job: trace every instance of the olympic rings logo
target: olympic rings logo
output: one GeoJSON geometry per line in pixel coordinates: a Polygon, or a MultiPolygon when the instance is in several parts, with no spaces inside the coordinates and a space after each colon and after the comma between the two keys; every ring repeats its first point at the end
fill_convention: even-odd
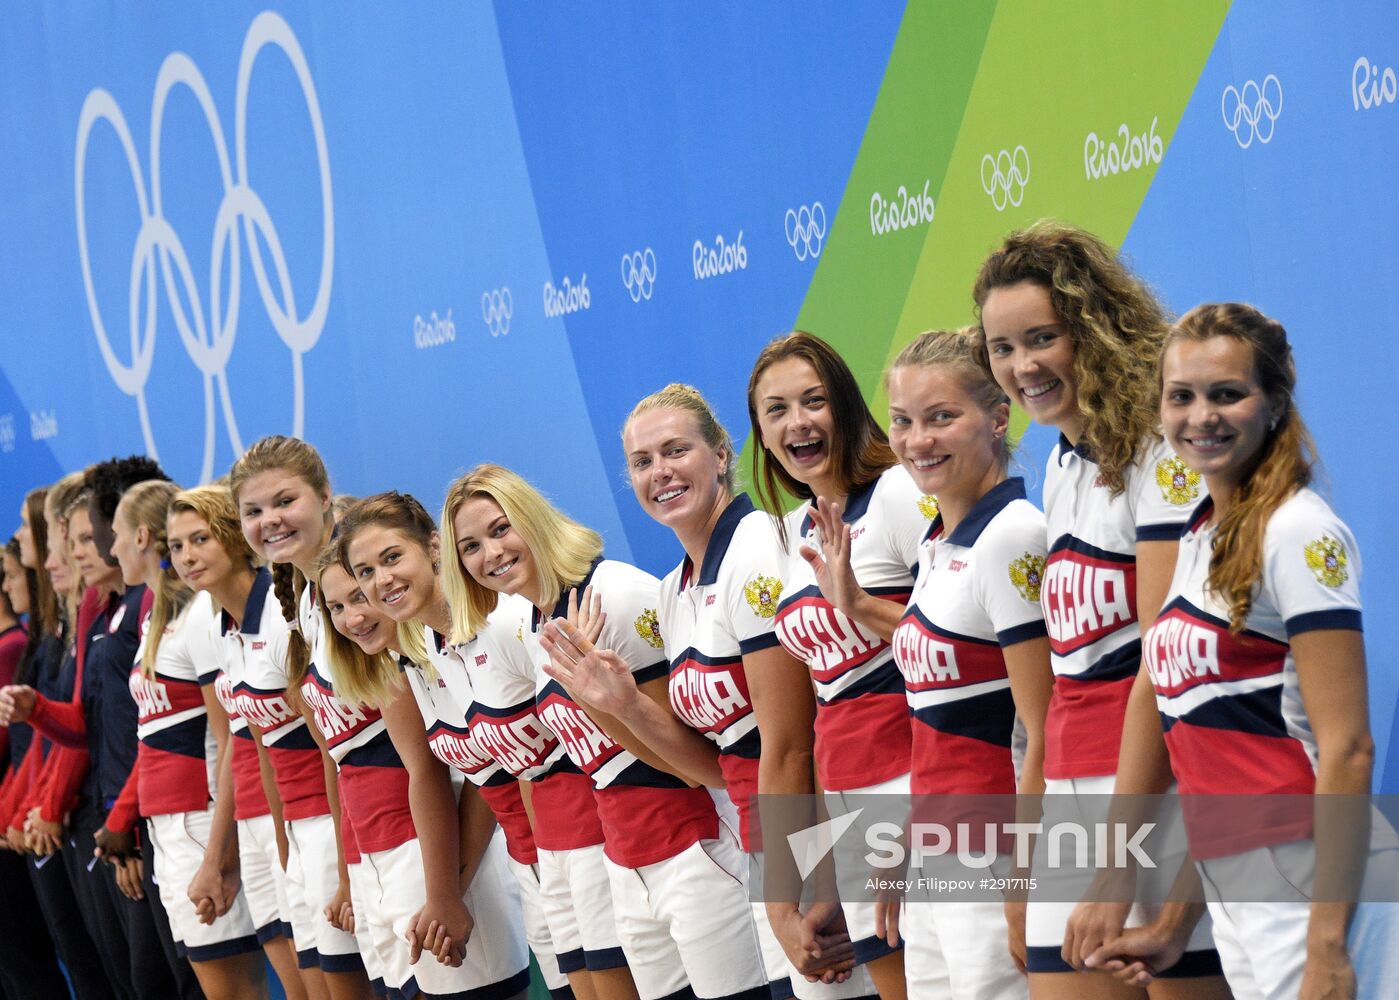
{"type": "Polygon", "coordinates": [[[1279,79],[1270,72],[1260,85],[1250,78],[1239,90],[1232,85],[1226,86],[1221,96],[1221,116],[1226,127],[1234,136],[1240,148],[1248,148],[1256,138],[1261,144],[1267,144],[1273,136],[1276,122],[1282,112],[1283,92],[1279,79]]]}
{"type": "Polygon", "coordinates": [[[624,254],[621,259],[621,275],[622,281],[634,303],[639,303],[643,298],[648,300],[652,297],[657,270],[656,258],[652,249],[648,247],[641,251],[624,254]]]}
{"type": "Polygon", "coordinates": [[[316,344],[326,323],[332,283],[334,232],[330,167],[321,111],[305,54],[289,25],[276,13],[264,12],[255,17],[245,37],[238,67],[234,127],[234,165],[230,164],[225,133],[206,80],[194,62],[182,52],[173,52],[164,59],[156,79],[151,116],[149,197],[134,141],[122,110],[110,92],[98,86],[87,95],[80,113],[75,152],[75,195],[78,245],[89,313],[104,362],[120,390],[136,399],[147,452],[158,459],[145,393],[153,358],[156,328],[156,273],[158,260],[166,299],[184,348],[203,376],[205,427],[201,481],[212,479],[215,436],[214,386],[218,394],[231,445],[236,455],[244,451],[233,410],[226,367],[234,346],[241,300],[241,262],[240,221],[261,302],[280,339],[291,349],[294,387],[293,434],[301,436],[304,425],[304,384],[301,358],[316,344]],[[286,255],[269,211],[249,182],[247,143],[248,98],[255,61],[265,46],[280,48],[297,76],[308,111],[316,148],[323,222],[320,275],[313,303],[304,316],[299,315],[286,255]],[[103,322],[92,277],[85,210],[85,176],[88,143],[95,125],[104,121],[113,129],[124,151],[142,221],[132,254],[129,286],[130,364],[118,359],[103,322]],[[178,84],[187,87],[198,102],[210,128],[224,191],[213,226],[207,312],[180,236],[164,216],[160,175],[162,127],[167,99],[178,84]],[[270,256],[275,284],[270,279],[259,238],[270,256]],[[230,276],[228,290],[222,288],[225,258],[230,276]],[[186,314],[179,291],[189,300],[191,310],[186,314]]]}
{"type": "Polygon", "coordinates": [[[793,250],[798,261],[804,261],[809,256],[814,259],[820,256],[827,225],[825,210],[820,201],[815,201],[810,207],[803,205],[796,210],[788,209],[785,214],[784,229],[787,241],[793,250]]]}
{"type": "Polygon", "coordinates": [[[980,175],[983,189],[991,198],[993,205],[998,212],[1003,211],[1008,204],[1017,208],[1021,205],[1030,176],[1030,159],[1027,151],[1023,145],[1017,145],[1013,152],[1003,149],[994,155],[988,153],[982,157],[980,175]]]}
{"type": "Polygon", "coordinates": [[[483,293],[481,300],[481,307],[483,319],[493,338],[508,334],[513,311],[513,300],[509,287],[503,287],[483,293]]]}

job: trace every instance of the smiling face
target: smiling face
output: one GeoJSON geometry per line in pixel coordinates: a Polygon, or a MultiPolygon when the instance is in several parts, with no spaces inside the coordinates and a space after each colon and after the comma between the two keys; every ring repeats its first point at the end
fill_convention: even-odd
{"type": "Polygon", "coordinates": [[[320,577],[321,592],[333,625],[337,632],[354,642],[368,655],[376,655],[389,647],[395,635],[394,622],[389,616],[371,604],[361,589],[341,566],[335,565],[326,568],[320,577]]]}
{"type": "Polygon", "coordinates": [[[226,549],[210,529],[205,519],[193,511],[181,510],[170,515],[167,522],[167,537],[171,564],[182,581],[194,591],[216,589],[234,573],[236,568],[226,549]]]}
{"type": "Polygon", "coordinates": [[[398,530],[377,524],[368,524],[355,533],[349,544],[348,555],[355,580],[372,606],[396,622],[419,618],[430,605],[440,600],[440,592],[433,565],[434,555],[418,542],[398,530]]]}
{"type": "Polygon", "coordinates": [[[830,451],[836,430],[826,388],[816,370],[809,362],[799,358],[790,358],[771,364],[757,381],[755,400],[763,444],[791,477],[806,485],[820,496],[835,492],[830,485],[837,475],[830,451]]]}
{"type": "Polygon", "coordinates": [[[535,589],[537,574],[533,554],[523,538],[514,528],[498,503],[490,496],[478,495],[469,498],[460,505],[452,521],[456,542],[456,554],[466,574],[480,586],[499,593],[512,594],[525,593],[527,597],[535,589]]]}
{"type": "Polygon", "coordinates": [[[634,494],[642,507],[651,517],[679,534],[704,530],[729,500],[722,481],[729,457],[722,449],[714,449],[705,442],[694,414],[674,408],[661,408],[641,413],[629,420],[623,435],[623,444],[634,494]]]}
{"type": "Polygon", "coordinates": [[[1036,282],[1024,281],[990,291],[982,308],[982,323],[993,376],[1009,397],[1023,407],[1035,422],[1057,427],[1076,442],[1081,433],[1082,418],[1078,412],[1073,368],[1074,350],[1072,339],[1055,313],[1048,290],[1036,282]]]}
{"type": "Polygon", "coordinates": [[[239,516],[243,533],[255,553],[269,562],[293,564],[305,570],[312,566],[325,541],[327,512],[330,508],[329,494],[318,494],[303,478],[286,469],[270,469],[250,477],[238,492],[239,516]]]}
{"type": "Polygon", "coordinates": [[[987,480],[997,478],[1000,467],[1001,441],[1009,422],[1008,404],[1002,403],[989,412],[981,408],[953,369],[946,365],[906,365],[892,370],[888,382],[891,446],[920,489],[926,494],[980,496],[987,480]]]}
{"type": "Polygon", "coordinates": [[[103,590],[117,589],[120,582],[120,571],[107,563],[99,552],[89,511],[87,504],[79,504],[69,516],[68,531],[72,546],[72,555],[75,566],[87,585],[103,590]]]}
{"type": "Polygon", "coordinates": [[[46,516],[47,535],[50,547],[43,567],[49,574],[52,587],[56,593],[63,594],[70,590],[74,582],[69,552],[70,548],[66,522],[59,518],[46,516]]]}
{"type": "Polygon", "coordinates": [[[1270,424],[1279,414],[1279,407],[1270,400],[1260,386],[1251,346],[1243,340],[1227,336],[1218,336],[1203,341],[1176,340],[1167,347],[1162,364],[1163,386],[1161,412],[1163,430],[1170,445],[1187,465],[1205,475],[1212,493],[1221,495],[1236,489],[1252,467],[1270,432],[1270,424]]]}
{"type": "Polygon", "coordinates": [[[8,550],[3,551],[3,588],[15,615],[24,615],[30,612],[27,580],[25,570],[20,561],[8,550]]]}
{"type": "Polygon", "coordinates": [[[129,518],[129,512],[124,503],[119,503],[112,524],[112,539],[111,554],[116,560],[124,583],[129,587],[145,582],[146,567],[145,563],[146,547],[149,543],[149,532],[132,524],[129,518]]]}
{"type": "Polygon", "coordinates": [[[20,548],[20,561],[25,568],[38,569],[39,565],[37,550],[33,535],[33,527],[30,522],[29,509],[29,502],[21,503],[20,514],[20,527],[16,534],[20,548]]]}

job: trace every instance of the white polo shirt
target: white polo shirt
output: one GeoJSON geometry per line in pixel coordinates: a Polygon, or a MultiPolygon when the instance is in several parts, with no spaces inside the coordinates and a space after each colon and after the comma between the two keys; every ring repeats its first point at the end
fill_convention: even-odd
{"type": "Polygon", "coordinates": [[[1015,794],[1016,788],[1011,746],[1016,714],[1002,648],[1046,635],[1039,597],[1046,557],[1045,516],[1026,499],[1023,480],[1017,477],[1000,482],[976,503],[951,533],[945,533],[939,515],[921,549],[918,581],[911,603],[893,636],[894,654],[905,682],[909,709],[913,719],[913,764],[911,787],[913,794],[1015,794]]]}
{"type": "Polygon", "coordinates": [[[757,791],[760,739],[742,656],[779,645],[774,626],[787,563],[773,516],[755,507],[748,495],[739,495],[724,510],[714,528],[698,571],[688,556],[663,581],[660,588],[659,623],[670,665],[669,698],[677,718],[705,735],[719,747],[719,761],[729,795],[739,814],[741,840],[747,849],[750,799],[757,791]]]}
{"type": "MultiPolygon", "coordinates": [[[[669,859],[699,841],[718,836],[718,819],[713,800],[704,788],[693,788],[681,779],[645,763],[611,739],[561,685],[544,674],[541,665],[549,659],[538,640],[545,619],[535,609],[525,636],[538,668],[537,701],[539,715],[560,740],[572,760],[594,783],[598,814],[605,834],[605,854],[623,868],[638,868],[669,859]]],[[[576,586],[580,595],[589,584],[600,597],[607,618],[597,645],[617,652],[631,667],[638,686],[669,673],[658,616],[659,579],[620,561],[600,559],[576,586]]],[[[551,618],[567,615],[567,589],[554,608],[551,618]]]]}
{"type": "Polygon", "coordinates": [[[1142,541],[1175,541],[1195,504],[1207,493],[1201,474],[1186,467],[1163,440],[1150,443],[1126,473],[1126,491],[1115,498],[1101,479],[1100,470],[1084,446],[1072,447],[1063,435],[1048,461],[1044,493],[1049,553],[1041,595],[1056,681],[1046,722],[1045,777],[1053,780],[1115,774],[1128,695],[1141,660],[1136,591],[1136,545],[1142,541]]]}
{"type": "MultiPolygon", "coordinates": [[[[889,644],[833,607],[821,594],[811,568],[799,551],[803,543],[820,550],[822,544],[806,504],[786,516],[789,555],[784,580],[788,583],[777,610],[776,631],[784,647],[810,667],[818,700],[815,753],[818,775],[823,788],[834,791],[849,790],[885,781],[909,772],[911,735],[902,681],[889,644]]],[[[896,465],[848,497],[841,518],[851,529],[851,563],[858,585],[873,595],[905,607],[912,591],[919,547],[936,508],[929,498],[923,497],[902,465],[896,465]]]]}
{"type": "MultiPolygon", "coordinates": [[[[1351,531],[1316,493],[1304,487],[1286,500],[1272,515],[1265,530],[1262,572],[1242,632],[1230,635],[1227,604],[1206,590],[1216,529],[1205,524],[1213,512],[1213,501],[1202,502],[1181,539],[1179,557],[1163,614],[1147,635],[1144,657],[1155,688],[1172,766],[1183,794],[1250,795],[1250,814],[1270,795],[1308,796],[1314,793],[1317,745],[1302,702],[1290,640],[1298,634],[1321,629],[1361,630],[1360,555],[1351,531]]],[[[1186,814],[1193,857],[1216,857],[1311,836],[1312,809],[1308,808],[1229,824],[1191,822],[1191,809],[1186,814]]]]}

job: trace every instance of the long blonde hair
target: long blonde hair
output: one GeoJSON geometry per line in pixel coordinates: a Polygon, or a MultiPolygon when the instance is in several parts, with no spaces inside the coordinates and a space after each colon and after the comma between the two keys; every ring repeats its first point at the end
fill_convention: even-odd
{"type": "Polygon", "coordinates": [[[154,600],[142,654],[141,671],[147,679],[153,678],[159,649],[167,626],[177,618],[193,597],[193,593],[171,566],[167,534],[167,515],[172,499],[180,493],[180,486],[167,480],[146,480],[133,485],[122,494],[116,513],[130,529],[145,527],[151,536],[151,543],[161,562],[158,582],[154,589],[154,600]]]}
{"type": "Polygon", "coordinates": [[[1295,400],[1296,372],[1285,328],[1250,305],[1240,303],[1203,304],[1187,312],[1170,330],[1161,354],[1180,341],[1202,342],[1217,337],[1230,337],[1250,346],[1255,374],[1266,398],[1279,409],[1279,415],[1235,493],[1229,509],[1219,520],[1210,561],[1208,588],[1229,607],[1230,631],[1236,635],[1243,629],[1263,567],[1265,532],[1271,516],[1287,498],[1312,482],[1316,458],[1316,446],[1302,419],[1295,400]]]}
{"type": "Polygon", "coordinates": [[[399,673],[396,664],[386,651],[370,656],[356,643],[336,630],[325,593],[323,575],[332,567],[346,573],[354,583],[354,577],[344,565],[344,538],[338,535],[321,553],[316,562],[317,603],[322,619],[322,632],[325,637],[325,649],[337,696],[348,701],[380,708],[392,701],[400,687],[399,673]]]}
{"type": "MultiPolygon", "coordinates": [[[[1124,265],[1116,252],[1099,238],[1079,228],[1051,220],[1044,220],[1013,234],[983,262],[972,290],[978,316],[993,290],[1029,281],[1046,289],[1058,321],[1072,341],[1076,405],[1083,428],[1083,438],[1112,497],[1125,491],[1127,472],[1147,442],[1158,439],[1159,412],[1155,404],[1156,366],[1168,324],[1165,312],[1147,286],[1124,265]]],[[[983,325],[980,358],[988,373],[991,369],[985,350],[983,325]]]]}
{"type": "Polygon", "coordinates": [[[453,521],[462,504],[475,497],[487,497],[496,503],[532,554],[539,598],[546,607],[555,603],[567,588],[585,578],[594,561],[602,555],[603,545],[601,535],[566,516],[532,485],[511,470],[492,464],[481,464],[450,485],[443,507],[439,530],[444,557],[440,574],[452,617],[452,633],[448,640],[455,644],[470,642],[497,606],[498,594],[476,582],[462,568],[453,521]]]}
{"type": "MultiPolygon", "coordinates": [[[[228,476],[229,485],[236,507],[240,490],[254,475],[273,470],[283,470],[307,483],[317,495],[330,496],[329,478],[324,463],[315,448],[301,439],[280,435],[271,435],[256,442],[233,465],[228,476]]],[[[273,563],[272,568],[274,591],[285,619],[292,627],[288,640],[288,664],[289,690],[298,691],[309,667],[310,649],[299,629],[299,600],[306,583],[304,575],[289,563],[273,563]]],[[[334,522],[329,509],[324,520],[327,528],[334,522]]]]}

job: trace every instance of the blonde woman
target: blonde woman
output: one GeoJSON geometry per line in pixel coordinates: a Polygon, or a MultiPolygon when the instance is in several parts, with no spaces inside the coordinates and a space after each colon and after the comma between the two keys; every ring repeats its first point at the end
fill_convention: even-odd
{"type": "MultiPolygon", "coordinates": [[[[482,465],[451,485],[443,508],[444,546],[455,552],[468,611],[464,632],[481,628],[502,594],[524,596],[533,607],[519,631],[535,656],[537,714],[580,770],[591,776],[604,837],[602,861],[610,886],[617,933],[639,995],[649,1000],[689,987],[700,997],[745,996],[766,992],[767,977],[738,867],[743,859],[734,828],[717,813],[714,799],[702,785],[721,787],[723,779],[714,747],[700,734],[686,729],[686,750],[662,756],[625,726],[544,672],[549,652],[539,645],[546,622],[580,611],[577,596],[591,587],[598,600],[581,602],[594,621],[597,646],[614,652],[614,665],[631,673],[639,689],[659,706],[666,705],[669,667],[659,622],[659,581],[628,564],[604,558],[600,536],[568,518],[519,476],[498,466],[482,465]]],[[[578,904],[580,894],[573,881],[595,877],[593,867],[578,872],[556,870],[543,879],[546,895],[564,891],[578,904]]],[[[536,811],[536,833],[547,823],[568,822],[567,817],[547,818],[536,811]]]]}

